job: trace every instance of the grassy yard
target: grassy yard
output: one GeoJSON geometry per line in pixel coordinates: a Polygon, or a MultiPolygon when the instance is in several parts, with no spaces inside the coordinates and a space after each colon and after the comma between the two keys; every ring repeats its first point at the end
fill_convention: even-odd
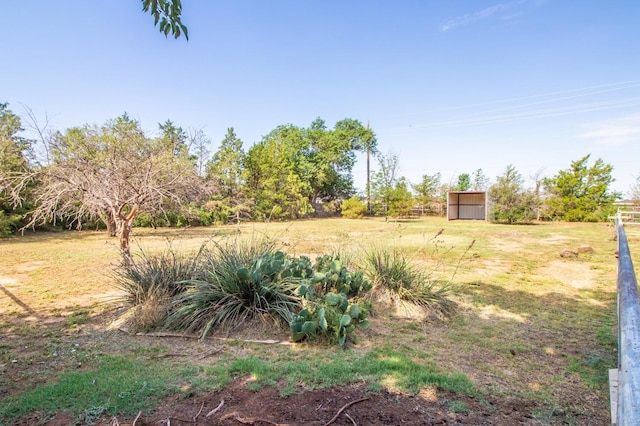
{"type": "MultiPolygon", "coordinates": [[[[615,231],[611,224],[544,223],[528,226],[506,226],[473,221],[448,221],[437,218],[400,221],[331,219],[190,229],[134,229],[134,248],[147,251],[162,250],[169,245],[182,252],[196,251],[204,242],[229,238],[271,238],[289,255],[312,257],[337,251],[355,254],[370,247],[400,247],[435,278],[452,279],[457,287],[457,313],[449,319],[430,318],[418,321],[408,312],[404,315],[373,309],[370,329],[356,332],[358,339],[345,350],[304,344],[251,344],[248,339],[286,340],[289,333],[260,325],[228,336],[216,336],[202,340],[129,335],[117,329],[122,310],[111,272],[119,260],[116,243],[101,232],[28,233],[0,241],[0,424],[37,413],[40,420],[62,410],[76,422],[88,424],[117,415],[133,417],[140,410],[151,411],[172,396],[190,397],[225,388],[241,376],[252,392],[275,387],[281,398],[310,389],[357,385],[374,392],[420,395],[441,391],[481,401],[522,400],[528,408],[529,424],[606,424],[609,420],[607,369],[615,366],[616,352],[615,284],[616,280],[615,231]],[[564,250],[581,251],[577,257],[560,257],[564,250]]],[[[640,236],[627,231],[636,264],[640,259],[640,236]]],[[[452,400],[447,407],[451,413],[474,411],[467,403],[452,400]]]]}

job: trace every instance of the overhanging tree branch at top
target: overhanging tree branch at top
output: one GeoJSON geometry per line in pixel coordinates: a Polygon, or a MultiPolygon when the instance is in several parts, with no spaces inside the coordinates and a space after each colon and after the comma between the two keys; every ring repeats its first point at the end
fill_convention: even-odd
{"type": "Polygon", "coordinates": [[[154,24],[156,27],[159,23],[159,29],[167,38],[170,32],[176,39],[183,35],[187,41],[188,39],[188,29],[181,21],[182,7],[181,0],[142,0],[143,10],[145,12],[150,12],[154,19],[154,24]]]}

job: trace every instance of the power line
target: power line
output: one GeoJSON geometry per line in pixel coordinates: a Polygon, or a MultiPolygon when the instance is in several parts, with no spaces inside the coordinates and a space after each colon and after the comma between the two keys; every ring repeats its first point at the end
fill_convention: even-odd
{"type": "Polygon", "coordinates": [[[495,115],[480,115],[464,117],[464,118],[414,125],[411,127],[420,129],[429,128],[440,128],[462,126],[490,124],[495,123],[534,118],[550,117],[581,113],[632,106],[640,106],[640,97],[634,97],[625,99],[609,101],[586,103],[561,107],[541,109],[536,109],[509,114],[495,115]]]}

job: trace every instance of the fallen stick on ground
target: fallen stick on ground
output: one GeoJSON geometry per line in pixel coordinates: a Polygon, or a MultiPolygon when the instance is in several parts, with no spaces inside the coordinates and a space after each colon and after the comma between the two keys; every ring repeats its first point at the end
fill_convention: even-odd
{"type": "Polygon", "coordinates": [[[323,425],[324,426],[328,426],[332,424],[346,408],[350,407],[350,406],[355,404],[370,399],[366,397],[358,400],[353,401],[346,404],[340,409],[332,419],[323,425]]]}
{"type": "MultiPolygon", "coordinates": [[[[266,340],[244,339],[229,338],[217,337],[209,337],[213,339],[225,341],[231,341],[247,343],[266,344],[270,344],[291,345],[291,342],[287,341],[275,340],[266,340]]],[[[156,332],[144,333],[140,332],[135,334],[136,336],[157,337],[169,337],[190,338],[199,339],[202,337],[197,335],[179,333],[163,332],[156,332]]]]}
{"type": "Polygon", "coordinates": [[[202,412],[204,407],[204,401],[203,401],[199,411],[198,412],[195,416],[193,420],[195,421],[193,422],[197,422],[197,419],[202,412]]]}
{"type": "Polygon", "coordinates": [[[224,399],[222,399],[218,406],[209,412],[205,417],[209,417],[214,414],[222,408],[224,404],[224,399]]]}
{"type": "Polygon", "coordinates": [[[173,418],[173,419],[183,423],[197,423],[197,421],[195,420],[184,419],[177,417],[168,417],[167,420],[170,424],[170,419],[173,418]]]}
{"type": "Polygon", "coordinates": [[[142,413],[142,411],[139,411],[139,412],[134,420],[132,424],[132,426],[136,426],[136,423],[140,417],[142,413]]]}
{"type": "Polygon", "coordinates": [[[192,335],[183,333],[158,332],[156,332],[144,333],[140,332],[135,334],[136,336],[157,337],[172,337],[191,338],[200,339],[200,336],[196,335],[192,335]]]}
{"type": "Polygon", "coordinates": [[[225,349],[223,348],[218,348],[220,349],[210,351],[198,357],[199,360],[205,359],[206,358],[217,354],[223,351],[225,349]]]}

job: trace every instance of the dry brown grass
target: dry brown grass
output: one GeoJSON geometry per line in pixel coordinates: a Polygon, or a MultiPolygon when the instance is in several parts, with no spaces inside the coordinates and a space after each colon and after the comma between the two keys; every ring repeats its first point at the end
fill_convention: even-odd
{"type": "MultiPolygon", "coordinates": [[[[608,397],[606,381],[601,381],[597,373],[615,359],[614,339],[616,261],[612,227],[607,224],[544,223],[531,226],[511,226],[465,221],[447,222],[440,218],[394,222],[373,219],[357,220],[329,219],[300,221],[289,223],[243,224],[239,238],[268,235],[290,254],[314,256],[339,250],[355,252],[381,243],[402,249],[436,276],[445,279],[453,277],[460,290],[456,298],[459,313],[446,322],[428,318],[415,318],[410,311],[404,318],[382,312],[372,318],[371,330],[363,334],[352,351],[366,351],[381,344],[412,348],[429,354],[431,360],[443,368],[465,373],[481,391],[506,398],[518,397],[534,401],[541,411],[536,414],[542,423],[572,423],[583,412],[598,425],[608,421],[608,397]],[[582,254],[573,259],[559,258],[562,249],[575,249],[585,245],[591,246],[595,252],[582,254]],[[472,240],[476,241],[470,253],[464,252],[472,240]],[[442,235],[432,238],[444,227],[442,235]]],[[[3,332],[16,337],[15,343],[7,343],[2,364],[24,345],[42,333],[34,333],[35,328],[47,323],[63,323],[73,311],[82,308],[90,309],[95,319],[72,329],[86,340],[103,333],[113,318],[115,293],[111,286],[110,267],[118,261],[117,248],[100,232],[66,232],[58,234],[29,234],[0,241],[0,326],[3,332]]],[[[148,250],[164,250],[169,239],[178,250],[195,251],[208,239],[238,238],[236,226],[186,229],[135,229],[136,242],[148,250]]],[[[239,356],[249,354],[269,358],[302,349],[298,347],[242,348],[235,348],[239,356]]],[[[154,324],[164,302],[160,300],[140,310],[136,316],[137,326],[142,329],[154,324]]],[[[640,236],[630,231],[629,239],[636,263],[640,262],[640,236]]],[[[120,335],[120,347],[140,342],[131,337],[120,335]]],[[[186,351],[192,342],[182,342],[186,351]]]]}

